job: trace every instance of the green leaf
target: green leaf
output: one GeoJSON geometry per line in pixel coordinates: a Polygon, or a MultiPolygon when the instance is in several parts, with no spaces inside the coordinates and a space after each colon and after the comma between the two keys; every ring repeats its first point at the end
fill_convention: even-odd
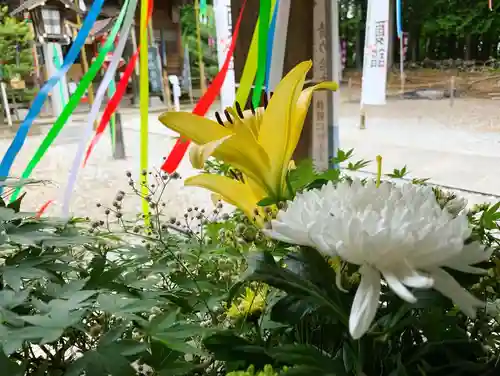
{"type": "Polygon", "coordinates": [[[103,349],[99,349],[87,352],[82,357],[72,362],[64,376],[80,376],[84,371],[86,375],[98,376],[136,376],[136,372],[128,360],[117,351],[117,349],[110,346],[103,349]]]}
{"type": "Polygon", "coordinates": [[[15,267],[13,266],[7,266],[3,268],[3,276],[5,283],[9,286],[15,291],[20,291],[23,285],[22,280],[25,279],[33,279],[46,278],[50,277],[46,271],[39,269],[30,267],[20,266],[15,267]]]}
{"type": "Polygon", "coordinates": [[[163,369],[157,370],[157,374],[160,376],[177,376],[193,374],[194,370],[195,371],[201,368],[197,365],[190,362],[182,361],[177,361],[170,363],[163,369]]]}
{"type": "Polygon", "coordinates": [[[352,157],[354,149],[350,149],[350,150],[346,152],[343,150],[338,148],[337,155],[334,159],[333,157],[333,164],[336,165],[340,164],[346,161],[352,157]]]}
{"type": "Polygon", "coordinates": [[[204,346],[211,352],[214,354],[214,358],[218,360],[232,362],[244,362],[246,367],[253,365],[258,368],[263,368],[265,365],[273,363],[272,359],[265,348],[254,344],[230,331],[221,331],[206,338],[203,342],[204,346]]]}
{"type": "Polygon", "coordinates": [[[5,355],[4,351],[0,347],[0,368],[2,375],[15,376],[22,376],[25,374],[26,364],[25,365],[21,364],[21,365],[11,360],[5,355]]]}
{"type": "Polygon", "coordinates": [[[275,204],[276,204],[276,200],[274,198],[270,197],[267,197],[261,200],[257,203],[257,206],[264,207],[269,206],[275,204]]]}
{"type": "Polygon", "coordinates": [[[0,291],[0,306],[8,309],[12,309],[26,302],[29,296],[30,291],[17,291],[17,292],[7,289],[3,289],[5,290],[0,291]]]}
{"type": "Polygon", "coordinates": [[[15,211],[12,209],[4,207],[0,207],[0,221],[6,221],[4,222],[10,221],[16,218],[15,211]]]}
{"type": "Polygon", "coordinates": [[[146,354],[144,359],[146,363],[156,370],[164,370],[169,369],[169,365],[177,361],[181,358],[184,359],[184,352],[175,351],[170,348],[165,344],[152,338],[150,342],[150,352],[146,354]]]}
{"type": "Polygon", "coordinates": [[[349,304],[343,294],[335,286],[335,272],[328,264],[322,255],[319,254],[315,249],[301,249],[300,255],[304,259],[298,259],[292,253],[286,262],[287,268],[283,267],[277,264],[270,252],[255,254],[249,261],[249,267],[244,278],[248,281],[262,282],[286,292],[293,296],[299,297],[329,311],[333,317],[347,325],[347,315],[349,304]]]}

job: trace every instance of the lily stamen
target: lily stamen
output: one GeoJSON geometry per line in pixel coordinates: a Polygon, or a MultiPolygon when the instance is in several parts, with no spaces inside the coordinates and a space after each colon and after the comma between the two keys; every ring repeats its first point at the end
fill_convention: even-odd
{"type": "Polygon", "coordinates": [[[244,115],[240,104],[238,103],[240,102],[235,102],[235,104],[236,110],[238,114],[241,119],[244,119],[244,115]]]}
{"type": "Polygon", "coordinates": [[[228,111],[226,110],[224,110],[224,113],[226,117],[228,122],[232,124],[233,124],[233,121],[228,111]]]}
{"type": "Polygon", "coordinates": [[[216,111],[215,116],[217,121],[220,125],[225,126],[223,121],[218,111],[217,113],[216,111]]]}

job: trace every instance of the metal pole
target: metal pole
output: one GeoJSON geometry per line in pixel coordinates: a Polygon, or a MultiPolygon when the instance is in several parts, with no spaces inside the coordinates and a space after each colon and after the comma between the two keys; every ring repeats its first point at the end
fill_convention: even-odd
{"type": "Polygon", "coordinates": [[[403,39],[404,39],[403,34],[399,36],[400,46],[400,71],[401,91],[401,96],[405,95],[404,94],[405,88],[405,83],[404,64],[404,43],[403,39]]]}
{"type": "Polygon", "coordinates": [[[204,64],[203,59],[203,55],[201,41],[201,29],[199,17],[199,0],[195,0],[195,11],[197,39],[197,45],[199,65],[200,75],[200,83],[201,95],[205,94],[206,88],[206,82],[204,64]]]}

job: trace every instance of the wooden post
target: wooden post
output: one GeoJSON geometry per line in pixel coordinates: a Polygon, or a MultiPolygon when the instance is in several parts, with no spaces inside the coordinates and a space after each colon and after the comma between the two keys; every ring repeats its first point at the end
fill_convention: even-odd
{"type": "Polygon", "coordinates": [[[366,129],[366,113],[364,108],[362,107],[361,106],[360,115],[360,129],[362,130],[366,129]]]}
{"type": "Polygon", "coordinates": [[[121,113],[117,111],[114,115],[115,117],[115,146],[113,152],[113,158],[121,160],[126,159],[125,147],[121,117],[121,113]]]}
{"type": "Polygon", "coordinates": [[[195,0],[195,10],[197,41],[198,59],[199,63],[200,77],[200,83],[201,95],[205,94],[206,88],[206,84],[205,69],[204,65],[202,48],[201,43],[201,29],[199,17],[199,0],[195,0]]]}
{"type": "Polygon", "coordinates": [[[450,107],[452,107],[454,106],[455,94],[455,88],[456,84],[455,80],[456,80],[455,76],[452,76],[450,80],[450,107]]]}
{"type": "Polygon", "coordinates": [[[352,77],[349,77],[348,82],[348,102],[351,102],[352,100],[352,77]]]}

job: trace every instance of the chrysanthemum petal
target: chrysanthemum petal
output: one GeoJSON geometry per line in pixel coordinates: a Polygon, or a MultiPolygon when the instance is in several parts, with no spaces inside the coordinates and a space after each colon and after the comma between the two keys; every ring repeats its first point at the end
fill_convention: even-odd
{"type": "Polygon", "coordinates": [[[434,288],[442,294],[450,299],[467,315],[472,318],[475,318],[477,309],[485,306],[485,304],[474,296],[460,285],[449,273],[440,268],[431,268],[427,270],[434,280],[434,288]]]}
{"type": "Polygon", "coordinates": [[[360,284],[356,292],[355,297],[353,302],[349,319],[349,330],[353,339],[359,339],[368,331],[375,317],[378,307],[381,288],[380,281],[380,275],[378,271],[365,265],[364,267],[360,268],[361,280],[360,284]]]}
{"type": "Polygon", "coordinates": [[[382,271],[384,278],[391,289],[401,298],[405,300],[410,303],[415,303],[417,300],[415,296],[407,289],[399,278],[394,274],[390,272],[382,271]]]}

